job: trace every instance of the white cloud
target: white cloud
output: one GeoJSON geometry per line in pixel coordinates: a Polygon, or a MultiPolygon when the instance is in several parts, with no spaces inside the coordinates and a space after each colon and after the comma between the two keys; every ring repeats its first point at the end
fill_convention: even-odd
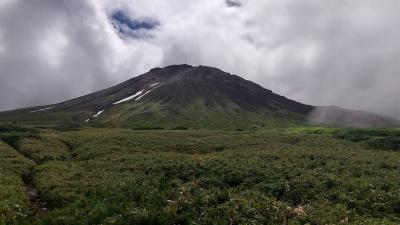
{"type": "Polygon", "coordinates": [[[40,58],[54,67],[58,67],[60,64],[65,51],[68,46],[68,42],[67,38],[63,33],[63,32],[56,30],[57,31],[50,30],[49,31],[45,31],[44,34],[43,40],[39,43],[39,52],[40,58]]]}
{"type": "Polygon", "coordinates": [[[284,0],[254,0],[240,1],[240,7],[228,7],[226,0],[205,0],[201,1],[161,0],[148,1],[144,0],[115,0],[66,1],[34,0],[29,2],[15,1],[0,1],[0,29],[4,35],[0,42],[0,75],[0,88],[4,94],[14,90],[13,97],[3,97],[0,102],[0,109],[56,102],[100,89],[140,74],[153,67],[185,63],[214,66],[254,81],[276,92],[306,103],[321,105],[337,104],[345,107],[368,110],[400,118],[400,109],[394,96],[399,94],[398,88],[400,68],[398,63],[400,51],[398,26],[400,2],[396,0],[377,1],[371,0],[356,1],[284,0]],[[131,18],[149,18],[159,22],[159,26],[151,32],[151,39],[121,39],[110,22],[110,15],[115,10],[124,10],[131,18]],[[13,89],[17,83],[19,87],[26,85],[40,88],[41,92],[33,93],[25,88],[13,89]]]}

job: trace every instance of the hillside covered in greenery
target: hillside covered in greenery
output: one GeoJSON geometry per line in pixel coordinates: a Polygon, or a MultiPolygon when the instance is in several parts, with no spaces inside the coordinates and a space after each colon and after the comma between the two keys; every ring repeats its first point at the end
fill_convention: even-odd
{"type": "Polygon", "coordinates": [[[0,224],[189,224],[363,224],[400,224],[400,129],[346,129],[301,127],[270,130],[244,131],[145,130],[111,129],[88,128],[65,131],[4,126],[0,129],[0,224]]]}

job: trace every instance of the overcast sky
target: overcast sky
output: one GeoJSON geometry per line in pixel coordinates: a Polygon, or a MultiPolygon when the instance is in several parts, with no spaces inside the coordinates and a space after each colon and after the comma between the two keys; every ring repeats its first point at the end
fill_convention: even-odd
{"type": "Polygon", "coordinates": [[[400,0],[394,0],[186,0],[0,0],[0,111],[25,106],[50,104],[82,95],[107,87],[143,73],[154,67],[160,67],[172,64],[208,65],[242,76],[278,93],[301,102],[316,105],[338,105],[344,107],[365,110],[400,118],[400,106],[398,98],[400,94],[400,0]]]}

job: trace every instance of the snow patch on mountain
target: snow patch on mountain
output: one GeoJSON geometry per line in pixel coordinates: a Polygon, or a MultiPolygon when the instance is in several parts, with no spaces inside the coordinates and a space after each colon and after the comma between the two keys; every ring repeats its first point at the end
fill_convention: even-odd
{"type": "Polygon", "coordinates": [[[54,106],[50,107],[49,107],[36,110],[32,111],[29,112],[33,113],[47,110],[54,108],[54,106]]]}
{"type": "Polygon", "coordinates": [[[141,99],[143,97],[150,92],[152,91],[150,90],[146,92],[142,95],[135,99],[135,101],[137,101],[141,99]]]}
{"type": "Polygon", "coordinates": [[[136,93],[135,94],[125,98],[119,101],[113,103],[114,105],[119,104],[124,102],[129,101],[135,98],[143,93],[143,91],[140,91],[136,93]]]}
{"type": "Polygon", "coordinates": [[[151,87],[155,86],[159,84],[159,82],[155,83],[148,86],[151,87]]]}
{"type": "Polygon", "coordinates": [[[102,110],[98,112],[96,113],[98,114],[93,115],[93,118],[96,118],[97,117],[105,111],[106,110],[102,110]]]}

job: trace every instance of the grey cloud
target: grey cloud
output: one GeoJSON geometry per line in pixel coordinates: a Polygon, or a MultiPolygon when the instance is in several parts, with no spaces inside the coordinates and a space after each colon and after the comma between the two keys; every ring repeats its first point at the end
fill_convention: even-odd
{"type": "Polygon", "coordinates": [[[242,5],[240,1],[236,0],[225,0],[226,4],[230,7],[240,7],[242,5]]]}
{"type": "Polygon", "coordinates": [[[0,81],[1,108],[4,109],[39,104],[44,104],[62,100],[93,90],[107,83],[106,71],[102,67],[104,59],[102,57],[105,47],[99,48],[98,45],[109,45],[94,34],[93,25],[89,19],[95,13],[90,6],[78,1],[34,1],[19,1],[11,5],[5,12],[0,15],[0,29],[4,35],[3,43],[6,48],[0,57],[0,81]]]}
{"type": "Polygon", "coordinates": [[[396,98],[399,94],[400,50],[400,32],[396,29],[399,19],[400,2],[396,0],[379,1],[367,0],[363,1],[277,0],[260,1],[248,0],[243,4],[235,0],[224,1],[206,0],[202,1],[158,0],[153,1],[137,0],[133,2],[127,0],[113,1],[109,0],[67,1],[34,0],[30,1],[9,1],[0,7],[0,109],[9,109],[23,106],[52,103],[91,92],[140,74],[154,67],[185,63],[215,66],[254,81],[278,93],[305,103],[319,105],[338,105],[343,107],[364,110],[400,118],[400,106],[396,98]],[[139,39],[122,40],[113,27],[109,15],[116,10],[123,10],[132,18],[150,18],[160,24],[156,29],[151,29],[151,39],[139,39]]]}

